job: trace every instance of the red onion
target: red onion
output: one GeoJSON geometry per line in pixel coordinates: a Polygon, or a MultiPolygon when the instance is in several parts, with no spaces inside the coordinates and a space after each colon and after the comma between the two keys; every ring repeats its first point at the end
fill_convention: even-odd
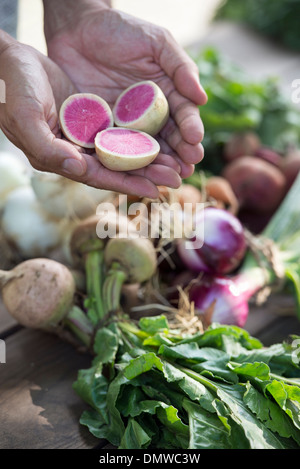
{"type": "Polygon", "coordinates": [[[203,235],[202,246],[200,246],[199,239],[193,238],[190,240],[179,240],[177,244],[178,252],[183,262],[187,268],[199,273],[204,272],[217,275],[223,275],[231,272],[239,266],[246,252],[247,245],[242,224],[235,216],[226,210],[210,207],[203,209],[195,214],[194,223],[196,228],[203,226],[203,235]]]}
{"type": "Polygon", "coordinates": [[[207,322],[213,322],[223,324],[235,325],[239,327],[244,327],[248,317],[249,309],[249,300],[257,291],[261,283],[261,276],[259,275],[256,282],[255,275],[241,274],[231,278],[222,276],[212,277],[205,277],[198,283],[191,287],[189,298],[193,303],[198,314],[203,315],[203,319],[207,322]]]}

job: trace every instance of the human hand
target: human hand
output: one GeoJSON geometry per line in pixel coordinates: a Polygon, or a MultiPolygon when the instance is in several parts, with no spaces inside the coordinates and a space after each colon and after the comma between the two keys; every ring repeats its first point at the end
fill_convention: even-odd
{"type": "Polygon", "coordinates": [[[170,119],[157,138],[161,146],[161,153],[154,163],[174,167],[177,162],[181,178],[189,177],[194,170],[194,165],[203,159],[203,148],[201,144],[204,132],[198,106],[206,103],[206,95],[200,84],[198,70],[195,64],[181,48],[169,33],[164,29],[103,5],[103,2],[81,1],[71,8],[68,0],[53,3],[45,0],[45,32],[49,55],[67,74],[81,92],[92,92],[101,96],[112,106],[120,93],[131,84],[143,80],[153,80],[161,87],[167,97],[170,107],[170,119]]]}
{"type": "Polygon", "coordinates": [[[86,164],[77,150],[67,142],[61,139],[58,123],[57,108],[66,97],[74,91],[74,87],[66,75],[54,63],[32,48],[21,44],[14,40],[9,40],[8,35],[1,41],[0,62],[1,77],[6,85],[6,102],[0,105],[0,125],[1,129],[11,142],[23,151],[33,167],[40,170],[60,172],[66,174],[70,160],[73,172],[82,174],[85,170],[86,164]]]}
{"type": "Polygon", "coordinates": [[[21,44],[16,41],[12,41],[0,50],[0,62],[1,78],[6,82],[6,103],[0,105],[0,127],[9,140],[24,152],[32,166],[36,169],[60,174],[68,178],[102,189],[154,198],[158,195],[157,185],[161,185],[165,179],[166,185],[177,186],[181,183],[177,170],[172,169],[167,173],[167,167],[157,164],[131,174],[111,171],[103,167],[95,156],[72,144],[62,137],[59,127],[57,110],[65,98],[77,90],[65,73],[52,61],[31,47],[21,44]]]}

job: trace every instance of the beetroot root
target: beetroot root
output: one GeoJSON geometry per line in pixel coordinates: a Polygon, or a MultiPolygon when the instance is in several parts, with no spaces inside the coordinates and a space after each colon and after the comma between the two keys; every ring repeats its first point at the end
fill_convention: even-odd
{"type": "Polygon", "coordinates": [[[282,172],[273,165],[259,158],[251,156],[244,156],[227,165],[224,169],[222,175],[230,184],[239,202],[241,208],[245,209],[254,210],[258,212],[270,212],[275,211],[284,197],[286,184],[286,180],[282,172]]]}

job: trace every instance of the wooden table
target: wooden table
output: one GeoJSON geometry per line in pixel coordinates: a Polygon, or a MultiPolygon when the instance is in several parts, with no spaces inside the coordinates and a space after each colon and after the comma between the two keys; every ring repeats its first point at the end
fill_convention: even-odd
{"type": "MultiPolygon", "coordinates": [[[[72,384],[76,378],[78,370],[90,366],[90,357],[79,352],[71,345],[52,335],[19,327],[8,315],[4,307],[0,303],[0,338],[6,342],[6,363],[0,363],[0,449],[77,449],[110,448],[105,441],[100,441],[92,436],[87,429],[79,424],[80,415],[86,406],[72,389],[72,384]]],[[[209,44],[215,46],[235,58],[237,62],[245,62],[250,70],[258,71],[258,67],[251,66],[251,62],[260,64],[260,73],[264,64],[267,68],[266,73],[274,71],[280,72],[288,69],[290,78],[296,76],[299,65],[299,57],[276,49],[260,39],[237,28],[221,25],[213,28],[206,41],[202,41],[202,45],[209,44]],[[267,63],[262,59],[265,54],[268,59],[267,63]],[[238,43],[243,46],[237,50],[238,43]],[[250,52],[247,56],[247,48],[250,52]]],[[[300,334],[300,323],[292,312],[290,299],[276,297],[261,308],[252,307],[248,322],[245,327],[251,334],[258,338],[267,346],[287,339],[290,334],[300,334]]]]}

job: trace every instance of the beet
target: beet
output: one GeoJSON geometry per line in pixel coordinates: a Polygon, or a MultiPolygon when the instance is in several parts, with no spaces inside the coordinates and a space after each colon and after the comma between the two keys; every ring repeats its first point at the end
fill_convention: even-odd
{"type": "Polygon", "coordinates": [[[230,162],[242,156],[247,155],[254,155],[256,151],[261,145],[260,139],[259,139],[258,135],[253,132],[247,131],[249,132],[237,133],[232,134],[228,141],[224,144],[223,155],[225,161],[230,162]]]}
{"type": "Polygon", "coordinates": [[[293,150],[286,155],[282,159],[281,169],[286,179],[286,190],[288,191],[292,185],[296,178],[300,170],[300,150],[293,150]]]}
{"type": "Polygon", "coordinates": [[[275,166],[259,158],[251,156],[244,156],[227,165],[224,169],[222,174],[229,182],[239,202],[241,208],[245,209],[254,210],[258,212],[270,212],[275,211],[281,202],[285,194],[286,180],[282,172],[275,166]]]}

